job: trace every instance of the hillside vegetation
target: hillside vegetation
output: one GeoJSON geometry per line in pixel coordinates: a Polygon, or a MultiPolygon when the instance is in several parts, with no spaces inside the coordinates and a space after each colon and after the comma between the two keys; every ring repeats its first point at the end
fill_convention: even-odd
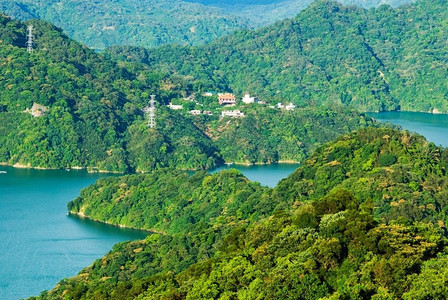
{"type": "Polygon", "coordinates": [[[212,168],[225,162],[266,163],[288,160],[301,161],[319,145],[352,130],[374,125],[370,118],[339,106],[322,107],[317,110],[307,109],[286,112],[265,107],[249,108],[247,118],[240,120],[226,118],[220,119],[218,115],[193,117],[188,111],[181,113],[170,110],[165,106],[172,99],[177,99],[192,91],[187,81],[149,69],[143,65],[134,63],[118,63],[109,57],[98,54],[69,39],[57,28],[43,21],[34,21],[35,51],[29,55],[24,47],[26,24],[0,15],[0,163],[47,168],[72,168],[79,167],[112,172],[142,172],[165,167],[191,170],[212,168]],[[157,128],[148,129],[142,110],[146,106],[150,94],[157,95],[157,128]],[[31,109],[37,105],[39,116],[33,118],[31,109]]]}
{"type": "Polygon", "coordinates": [[[135,169],[149,169],[159,166],[175,165],[181,168],[202,168],[216,165],[221,159],[212,141],[208,138],[189,120],[180,115],[173,116],[170,112],[161,110],[159,120],[160,124],[168,123],[158,131],[150,133],[145,125],[141,109],[151,93],[157,94],[161,103],[172,94],[177,95],[175,88],[162,90],[160,86],[162,80],[169,81],[156,73],[152,73],[141,69],[128,70],[77,43],[70,40],[56,28],[44,22],[38,21],[34,22],[36,51],[29,55],[23,47],[25,38],[25,24],[13,21],[4,16],[0,16],[0,63],[2,67],[0,71],[1,84],[0,95],[0,162],[36,167],[60,168],[81,167],[111,171],[123,172],[135,169]],[[25,111],[30,110],[35,103],[43,106],[45,111],[41,117],[34,117],[25,111]],[[179,135],[190,138],[196,145],[190,145],[186,154],[185,146],[175,143],[179,135]],[[142,143],[146,143],[147,148],[142,149],[142,143]]]}
{"type": "Polygon", "coordinates": [[[447,55],[444,38],[448,33],[446,20],[448,16],[448,6],[445,1],[422,0],[414,4],[394,9],[388,6],[367,10],[351,6],[347,7],[332,1],[317,1],[296,17],[256,31],[239,31],[203,47],[181,47],[175,46],[149,50],[127,47],[110,49],[111,53],[123,60],[134,60],[146,63],[149,67],[171,74],[181,74],[197,91],[218,90],[228,90],[240,94],[248,91],[271,103],[291,101],[304,106],[317,104],[342,103],[363,111],[404,110],[431,112],[448,112],[447,87],[448,72],[445,67],[447,55]]]}
{"type": "MultiPolygon", "coordinates": [[[[50,0],[33,1],[29,0],[0,0],[0,11],[20,20],[39,19],[45,20],[62,28],[70,37],[83,43],[94,49],[104,49],[111,46],[120,45],[128,45],[148,47],[154,47],[167,44],[192,45],[198,45],[206,43],[230,33],[238,29],[258,27],[274,23],[276,21],[292,17],[312,3],[312,0],[250,1],[218,1],[146,0],[142,1],[130,0],[121,0],[112,2],[104,0],[96,1],[81,0],[83,1],[65,0],[60,1],[50,0]]],[[[345,3],[371,7],[379,5],[379,0],[366,1],[360,0],[344,0],[345,3]]],[[[389,0],[380,2],[396,5],[412,1],[410,0],[389,0]]]]}
{"type": "Polygon", "coordinates": [[[351,298],[396,299],[443,299],[446,292],[447,250],[444,192],[447,179],[448,151],[430,144],[421,136],[385,128],[367,128],[342,137],[323,146],[292,175],[273,189],[263,188],[246,180],[236,171],[227,171],[212,175],[201,173],[191,176],[162,171],[151,174],[101,180],[81,193],[81,197],[70,203],[69,208],[115,224],[141,219],[142,228],[154,227],[166,230],[163,235],[152,235],[143,241],[118,244],[111,252],[75,277],[63,281],[52,291],[43,293],[40,299],[56,299],[63,294],[68,299],[134,299],[257,299],[261,298],[280,299],[347,299],[351,298]]]}
{"type": "Polygon", "coordinates": [[[171,1],[165,0],[161,1],[149,0],[140,1],[132,0],[120,0],[113,3],[105,0],[95,1],[84,0],[80,1],[68,0],[59,1],[47,0],[37,2],[29,0],[15,0],[13,1],[0,1],[0,10],[19,19],[26,20],[32,18],[37,18],[45,20],[63,28],[71,38],[82,42],[95,49],[104,49],[109,46],[118,45],[134,45],[152,47],[164,44],[179,44],[184,45],[203,44],[238,29],[247,27],[247,21],[236,16],[228,15],[220,9],[181,1],[171,1]]]}

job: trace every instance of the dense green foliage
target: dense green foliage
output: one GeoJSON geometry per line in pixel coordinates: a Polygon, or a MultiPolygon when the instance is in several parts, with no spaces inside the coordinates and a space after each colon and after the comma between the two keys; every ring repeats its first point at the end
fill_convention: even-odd
{"type": "Polygon", "coordinates": [[[166,109],[161,109],[159,114],[160,130],[150,131],[145,126],[141,110],[151,93],[156,93],[161,104],[170,96],[179,94],[174,85],[169,89],[159,86],[169,84],[169,79],[142,69],[126,69],[67,38],[59,30],[44,22],[34,22],[37,50],[30,55],[23,49],[26,25],[0,15],[0,83],[0,162],[38,167],[62,168],[85,167],[109,171],[148,170],[155,167],[175,165],[180,168],[193,169],[211,167],[219,163],[221,159],[215,146],[192,122],[181,115],[174,115],[166,109]],[[49,110],[40,117],[34,117],[24,111],[31,108],[36,103],[44,106],[49,110]],[[180,135],[191,140],[188,150],[177,142],[180,135]]]}
{"type": "Polygon", "coordinates": [[[59,29],[42,21],[34,21],[36,50],[29,55],[24,48],[26,24],[0,16],[0,116],[0,162],[34,167],[55,168],[66,168],[81,167],[97,170],[121,172],[132,171],[142,172],[161,167],[172,167],[182,169],[201,169],[212,168],[224,162],[264,163],[282,160],[301,161],[319,145],[352,130],[374,125],[371,119],[340,106],[322,107],[316,110],[302,109],[292,112],[284,112],[260,106],[243,108],[248,114],[247,120],[219,119],[217,110],[214,116],[191,117],[188,111],[181,113],[170,110],[163,105],[174,99],[180,99],[192,91],[188,81],[151,71],[143,65],[132,63],[117,63],[109,57],[100,55],[69,39],[59,29]],[[155,130],[148,130],[141,110],[152,93],[156,94],[159,103],[155,130]],[[40,117],[34,117],[27,112],[36,104],[46,107],[47,111],[40,117]]]}
{"type": "Polygon", "coordinates": [[[162,170],[151,174],[100,180],[97,184],[83,191],[82,196],[68,205],[74,211],[80,210],[116,224],[122,220],[144,220],[155,227],[168,231],[163,235],[152,235],[143,241],[119,244],[108,254],[73,278],[64,280],[52,291],[42,293],[42,299],[58,299],[62,294],[67,299],[245,299],[442,299],[446,295],[448,244],[445,221],[448,150],[438,148],[417,135],[385,128],[368,128],[342,137],[321,147],[293,174],[273,189],[262,188],[247,181],[236,170],[210,175],[201,172],[193,176],[162,170]],[[164,195],[170,198],[161,201],[164,195]]]}
{"type": "Polygon", "coordinates": [[[267,188],[262,188],[259,184],[250,182],[237,171],[233,170],[218,173],[213,175],[203,172],[191,176],[184,172],[163,169],[146,174],[101,179],[95,184],[83,190],[78,198],[68,204],[68,209],[72,212],[87,216],[94,219],[113,224],[120,224],[130,227],[169,234],[198,232],[198,228],[217,227],[262,215],[264,211],[270,211],[275,204],[267,202],[259,203],[260,194],[267,188]]]}
{"type": "MultiPolygon", "coordinates": [[[[128,45],[150,47],[166,44],[194,45],[203,44],[238,29],[266,25],[282,19],[293,17],[300,11],[306,8],[314,0],[248,1],[218,1],[146,0],[142,1],[130,0],[111,1],[67,0],[58,1],[52,0],[41,0],[37,2],[32,0],[0,0],[0,11],[19,19],[26,20],[33,18],[46,20],[64,29],[69,36],[95,49],[103,49],[110,46],[119,45],[128,45]]],[[[413,0],[369,0],[343,0],[342,3],[360,5],[364,7],[371,7],[386,4],[399,5],[413,0]]]]}
{"type": "Polygon", "coordinates": [[[247,27],[248,22],[234,15],[229,15],[220,9],[181,1],[173,1],[165,0],[161,1],[149,0],[140,1],[132,0],[123,0],[112,2],[105,0],[96,1],[84,0],[80,1],[70,0],[57,1],[51,0],[36,1],[28,0],[9,0],[0,2],[0,10],[18,19],[40,18],[61,27],[70,37],[82,42],[95,49],[103,49],[109,46],[118,45],[136,45],[150,47],[166,44],[180,44],[185,45],[202,44],[216,38],[227,34],[237,29],[247,27]]]}
{"type": "Polygon", "coordinates": [[[297,110],[293,112],[284,112],[272,109],[258,110],[251,112],[244,118],[231,121],[224,118],[217,122],[212,122],[208,127],[212,138],[219,149],[225,161],[231,162],[252,163],[294,162],[300,162],[310,155],[312,151],[324,142],[332,140],[345,132],[350,132],[357,129],[377,125],[372,120],[362,114],[347,111],[342,107],[335,106],[331,109],[323,108],[310,108],[297,110]]]}
{"type": "Polygon", "coordinates": [[[448,168],[448,149],[442,149],[427,141],[421,136],[404,131],[397,131],[390,129],[373,129],[371,130],[361,130],[354,134],[345,135],[339,138],[335,142],[320,148],[293,174],[288,179],[282,180],[275,190],[281,197],[295,201],[302,201],[321,198],[333,189],[348,189],[361,201],[373,200],[376,208],[375,215],[384,222],[400,219],[407,222],[422,221],[434,223],[443,228],[448,224],[447,212],[448,168]]]}
{"type": "Polygon", "coordinates": [[[185,47],[173,46],[144,51],[130,47],[110,49],[112,53],[124,60],[135,60],[145,62],[149,66],[164,72],[183,75],[197,91],[218,90],[229,90],[239,94],[249,91],[272,103],[290,101],[305,106],[326,103],[343,103],[364,111],[402,110],[435,111],[448,112],[448,104],[446,100],[448,73],[445,67],[447,55],[444,38],[448,33],[448,6],[445,1],[421,0],[415,4],[394,9],[388,6],[367,10],[355,7],[345,7],[335,2],[317,1],[296,17],[256,31],[239,31],[203,47],[185,47]]]}

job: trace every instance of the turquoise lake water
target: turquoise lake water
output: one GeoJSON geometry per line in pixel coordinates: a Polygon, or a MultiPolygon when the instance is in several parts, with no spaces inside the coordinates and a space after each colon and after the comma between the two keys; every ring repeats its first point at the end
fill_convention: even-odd
{"type": "MultiPolygon", "coordinates": [[[[18,299],[40,294],[41,291],[52,289],[61,279],[73,276],[112,249],[113,245],[119,242],[144,238],[148,233],[124,229],[66,215],[66,203],[78,196],[81,189],[95,182],[99,178],[107,175],[91,174],[84,171],[52,171],[17,169],[0,166],[0,170],[8,173],[0,173],[0,251],[0,299],[18,299]]],[[[292,173],[299,165],[283,165],[255,166],[234,166],[245,174],[249,179],[259,181],[264,185],[275,186],[278,181],[292,173]]]]}
{"type": "MultiPolygon", "coordinates": [[[[119,242],[144,238],[147,234],[143,232],[123,229],[66,215],[66,203],[79,195],[80,190],[104,175],[96,174],[89,174],[84,171],[47,171],[15,169],[8,167],[0,166],[0,171],[7,171],[0,174],[0,246],[0,299],[17,299],[37,295],[42,291],[53,288],[61,279],[73,276],[112,249],[113,245],[119,242]]],[[[367,113],[378,120],[387,121],[401,126],[406,129],[420,133],[438,145],[448,146],[448,116],[403,112],[393,112],[391,113],[367,113]]],[[[230,168],[237,168],[250,179],[272,187],[295,170],[298,164],[282,164],[280,165],[263,165],[249,166],[233,165],[223,167],[213,171],[230,168]]]]}
{"type": "Polygon", "coordinates": [[[233,168],[238,170],[242,173],[249,179],[252,181],[257,181],[264,185],[271,187],[275,187],[279,181],[295,171],[299,166],[299,164],[283,164],[261,165],[256,165],[248,166],[231,164],[233,165],[227,165],[216,169],[212,171],[212,173],[227,169],[233,168]]]}
{"type": "Polygon", "coordinates": [[[66,215],[66,203],[77,196],[82,188],[94,182],[101,176],[81,171],[48,171],[16,169],[0,166],[0,170],[8,173],[0,173],[0,299],[18,299],[40,294],[41,291],[50,289],[63,278],[74,276],[83,268],[88,266],[96,259],[101,257],[110,250],[114,244],[123,241],[144,238],[147,234],[139,231],[125,230],[119,228],[77,218],[66,215]]]}
{"type": "Polygon", "coordinates": [[[385,112],[383,113],[367,113],[367,115],[381,121],[388,122],[398,125],[410,131],[416,132],[426,137],[429,141],[433,142],[437,145],[441,145],[448,148],[448,115],[411,112],[385,112]]]}

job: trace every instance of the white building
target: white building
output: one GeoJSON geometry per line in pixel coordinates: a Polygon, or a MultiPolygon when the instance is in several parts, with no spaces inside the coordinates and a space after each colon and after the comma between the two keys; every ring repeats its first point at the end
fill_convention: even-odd
{"type": "Polygon", "coordinates": [[[246,93],[242,99],[242,103],[243,102],[247,104],[255,103],[259,101],[258,100],[257,97],[250,97],[250,94],[248,93],[246,93]]]}
{"type": "Polygon", "coordinates": [[[244,117],[245,114],[239,110],[233,110],[231,111],[222,111],[221,116],[222,117],[231,117],[235,118],[244,117]]]}
{"type": "Polygon", "coordinates": [[[277,108],[280,109],[285,109],[289,111],[292,110],[293,110],[297,107],[292,103],[287,104],[289,105],[284,105],[281,103],[277,103],[277,108]]]}
{"type": "Polygon", "coordinates": [[[289,110],[293,110],[297,107],[292,103],[289,103],[289,104],[285,106],[285,109],[289,111],[289,110]]]}
{"type": "Polygon", "coordinates": [[[183,106],[181,105],[174,105],[171,103],[168,105],[170,109],[175,110],[179,110],[183,109],[183,106]]]}

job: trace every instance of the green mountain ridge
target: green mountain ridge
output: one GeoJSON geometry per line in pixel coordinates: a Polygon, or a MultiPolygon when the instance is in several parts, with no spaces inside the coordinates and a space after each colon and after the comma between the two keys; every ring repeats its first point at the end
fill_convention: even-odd
{"type": "MultiPolygon", "coordinates": [[[[309,0],[289,0],[269,2],[261,1],[221,3],[210,2],[171,0],[156,1],[152,0],[139,1],[131,0],[120,0],[113,3],[114,9],[110,9],[111,2],[103,0],[94,2],[85,0],[81,1],[65,0],[61,1],[47,0],[42,1],[20,0],[1,0],[0,5],[0,11],[20,20],[41,19],[48,21],[62,28],[71,37],[95,49],[104,49],[111,46],[124,45],[151,47],[168,44],[193,45],[203,44],[242,28],[253,28],[271,24],[279,20],[293,17],[313,2],[309,0]]],[[[341,3],[373,7],[383,4],[399,5],[411,2],[406,0],[375,1],[345,0],[341,3]]]]}
{"type": "Polygon", "coordinates": [[[93,216],[99,220],[161,230],[164,235],[151,235],[145,240],[116,245],[112,251],[75,277],[61,281],[52,291],[42,293],[40,299],[93,299],[258,299],[262,298],[279,299],[443,299],[446,291],[447,254],[445,188],[447,182],[448,150],[438,147],[416,134],[385,128],[367,128],[343,136],[321,147],[290,176],[272,190],[247,181],[236,169],[210,175],[198,173],[192,177],[167,170],[160,170],[151,174],[127,176],[101,180],[83,191],[80,197],[69,204],[69,210],[93,216]]]}
{"type": "Polygon", "coordinates": [[[175,91],[161,91],[159,84],[164,79],[157,74],[143,70],[128,70],[69,39],[53,26],[41,21],[32,22],[35,26],[35,43],[39,49],[29,55],[23,47],[25,24],[0,16],[0,47],[2,67],[0,73],[2,88],[0,92],[0,117],[2,121],[0,143],[0,160],[5,163],[35,167],[54,168],[66,168],[81,167],[114,172],[124,172],[132,169],[153,168],[157,165],[167,165],[176,162],[179,167],[190,168],[204,168],[207,161],[213,165],[222,160],[210,140],[189,120],[180,115],[174,116],[166,110],[159,113],[161,123],[168,121],[174,125],[166,126],[157,134],[145,138],[147,130],[141,109],[151,93],[156,93],[162,103],[175,91]],[[179,145],[175,145],[171,139],[176,139],[179,133],[197,142],[197,147],[191,147],[189,154],[179,145]],[[34,117],[24,112],[36,103],[45,107],[49,110],[41,117],[34,117]],[[151,156],[151,162],[144,158],[140,146],[141,142],[148,142],[153,148],[144,149],[147,155],[151,156]],[[183,155],[183,164],[173,157],[183,155]],[[195,155],[201,155],[202,162],[198,160],[195,155]],[[140,156],[138,163],[132,156],[140,156]],[[160,147],[165,149],[164,153],[160,152],[160,147]]]}
{"type": "Polygon", "coordinates": [[[271,103],[291,101],[302,106],[336,103],[342,103],[362,111],[404,110],[430,112],[448,112],[446,57],[444,38],[448,31],[445,20],[448,16],[448,7],[444,1],[422,0],[414,4],[394,9],[388,6],[367,10],[351,6],[347,7],[331,1],[318,1],[314,3],[295,18],[279,22],[271,26],[254,31],[240,31],[201,47],[189,47],[169,46],[148,50],[130,47],[115,47],[108,50],[111,54],[123,60],[144,62],[151,68],[170,74],[181,75],[188,79],[198,92],[210,90],[228,90],[240,94],[248,91],[271,103]]]}

